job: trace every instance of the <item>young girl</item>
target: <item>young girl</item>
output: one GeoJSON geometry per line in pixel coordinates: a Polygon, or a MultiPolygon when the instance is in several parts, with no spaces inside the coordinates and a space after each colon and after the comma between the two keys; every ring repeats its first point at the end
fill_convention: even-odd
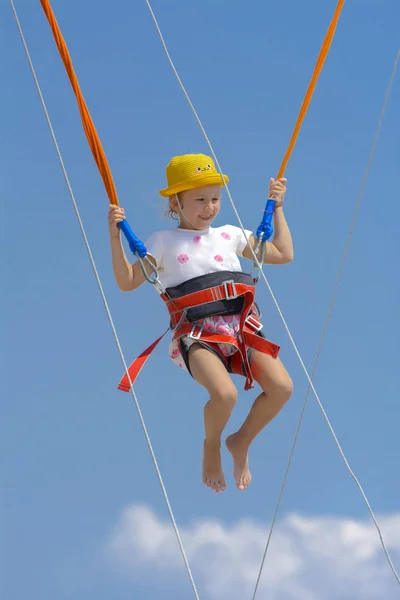
{"type": "MultiPolygon", "coordinates": [[[[240,322],[244,299],[235,295],[233,277],[238,281],[243,281],[239,257],[253,258],[242,229],[234,226],[210,227],[220,210],[220,192],[224,183],[211,158],[202,154],[190,154],[173,158],[166,170],[168,186],[159,193],[169,199],[168,214],[179,221],[178,227],[154,233],[145,244],[150,259],[158,270],[160,283],[173,299],[193,291],[193,285],[199,286],[204,279],[230,277],[229,281],[223,281],[220,287],[227,290],[227,299],[213,304],[222,307],[220,314],[189,320],[189,312],[179,313],[189,328],[186,335],[173,339],[170,346],[170,356],[179,367],[187,369],[195,380],[207,390],[210,398],[204,409],[205,436],[203,454],[203,483],[217,493],[226,490],[226,485],[221,463],[221,436],[237,399],[237,391],[230,377],[229,372],[239,372],[231,366],[236,362],[244,363],[237,346],[243,345],[243,327],[240,322]],[[214,343],[206,343],[201,336],[208,336],[214,343]],[[215,336],[219,339],[224,343],[215,343],[215,336]]],[[[254,349],[257,343],[251,348],[246,347],[247,371],[251,365],[251,377],[257,381],[262,391],[253,404],[248,415],[240,429],[226,438],[226,445],[233,458],[235,482],[239,490],[245,490],[252,480],[248,464],[249,445],[260,432],[279,412],[292,395],[292,381],[276,353],[254,349]]],[[[284,264],[293,261],[293,247],[290,233],[283,211],[283,203],[286,190],[286,179],[270,179],[269,197],[276,200],[274,216],[275,235],[272,242],[266,242],[265,264],[284,264]]],[[[139,261],[131,265],[124,252],[117,224],[125,218],[123,208],[111,204],[109,211],[109,225],[114,273],[119,288],[125,292],[136,290],[145,280],[139,261]]],[[[250,231],[246,231],[250,245],[255,249],[257,242],[250,231]]],[[[254,306],[247,318],[259,324],[254,306]]],[[[258,331],[256,335],[249,333],[256,342],[262,340],[258,331]]],[[[264,339],[263,343],[272,345],[264,339]]]]}

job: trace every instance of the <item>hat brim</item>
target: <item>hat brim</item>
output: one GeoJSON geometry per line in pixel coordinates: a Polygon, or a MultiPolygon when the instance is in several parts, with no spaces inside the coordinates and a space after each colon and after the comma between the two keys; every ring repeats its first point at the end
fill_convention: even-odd
{"type": "Polygon", "coordinates": [[[175,184],[169,187],[163,189],[159,191],[160,195],[164,197],[169,197],[173,195],[187,190],[205,186],[219,184],[222,188],[224,184],[229,182],[228,176],[218,174],[206,175],[202,175],[196,176],[183,182],[175,184]]]}

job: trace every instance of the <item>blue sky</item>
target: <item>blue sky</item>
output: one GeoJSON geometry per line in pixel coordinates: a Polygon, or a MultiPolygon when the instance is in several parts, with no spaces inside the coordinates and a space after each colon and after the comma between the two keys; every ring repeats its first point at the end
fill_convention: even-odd
{"type": "MultiPolygon", "coordinates": [[[[1,496],[3,587],[6,600],[129,599],[188,599],[192,594],[171,531],[163,498],[130,395],[116,391],[121,364],[9,5],[4,1],[0,9],[3,88],[1,139],[2,202],[1,231],[2,281],[2,397],[1,442],[3,491],[1,496]]],[[[255,230],[261,217],[269,180],[280,164],[335,3],[314,0],[269,2],[154,2],[153,6],[178,69],[209,134],[245,226],[255,230]]],[[[287,171],[286,212],[296,246],[293,264],[265,269],[307,367],[311,367],[397,49],[400,8],[396,0],[347,0],[330,54],[287,171]]],[[[315,382],[321,398],[349,460],[382,522],[395,563],[400,570],[400,526],[398,357],[400,287],[398,273],[400,211],[395,178],[399,169],[400,83],[396,77],[315,382]]],[[[257,292],[267,335],[282,346],[281,356],[295,383],[293,400],[254,444],[250,458],[254,482],[244,494],[234,488],[228,456],[223,455],[229,489],[217,497],[202,485],[200,477],[204,392],[167,357],[167,341],[158,348],[135,386],[176,517],[184,535],[201,599],[250,598],[307,384],[266,288],[261,283],[257,292]]],[[[209,151],[166,60],[145,2],[64,1],[54,0],[52,5],[68,45],[87,102],[109,160],[121,202],[136,233],[144,239],[154,230],[170,226],[157,190],[164,186],[164,167],[174,154],[209,151]]],[[[311,397],[262,581],[272,599],[395,600],[400,591],[382,557],[362,499],[346,471],[315,401],[311,397]]],[[[128,362],[165,329],[167,317],[154,291],[145,285],[134,294],[121,294],[112,277],[107,226],[107,198],[84,136],[76,104],[39,2],[15,1],[118,332],[128,362]]],[[[254,397],[238,378],[240,397],[227,434],[241,423],[254,397]]],[[[226,198],[218,223],[237,223],[226,198]]]]}

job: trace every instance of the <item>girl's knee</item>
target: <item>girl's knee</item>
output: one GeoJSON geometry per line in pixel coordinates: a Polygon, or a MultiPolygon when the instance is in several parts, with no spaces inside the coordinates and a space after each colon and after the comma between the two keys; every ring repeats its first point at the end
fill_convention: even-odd
{"type": "Polygon", "coordinates": [[[212,396],[212,400],[221,404],[227,407],[233,408],[237,401],[238,394],[237,390],[233,384],[230,386],[225,386],[215,390],[212,396]]]}
{"type": "Polygon", "coordinates": [[[289,375],[287,373],[284,378],[280,381],[279,380],[278,386],[279,392],[282,398],[285,403],[291,398],[293,391],[293,382],[289,375]]]}
{"type": "Polygon", "coordinates": [[[293,381],[287,373],[285,373],[272,378],[268,378],[262,386],[263,391],[266,393],[267,397],[271,397],[273,394],[276,399],[277,397],[281,400],[282,405],[289,401],[292,395],[293,391],[293,381]]]}

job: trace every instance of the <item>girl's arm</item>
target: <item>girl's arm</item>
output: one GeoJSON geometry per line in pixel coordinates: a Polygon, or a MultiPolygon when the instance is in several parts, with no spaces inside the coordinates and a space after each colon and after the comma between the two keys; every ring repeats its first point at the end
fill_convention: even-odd
{"type": "MultiPolygon", "coordinates": [[[[292,239],[290,231],[283,212],[283,202],[286,191],[285,183],[287,179],[281,179],[276,182],[271,178],[269,193],[269,198],[274,199],[276,203],[274,214],[274,237],[272,242],[266,242],[266,248],[264,264],[287,264],[293,260],[294,254],[292,239]]],[[[243,256],[252,260],[253,256],[248,245],[243,252],[243,256]]],[[[251,247],[255,250],[258,241],[252,234],[249,239],[251,247]]]]}
{"type": "MultiPolygon", "coordinates": [[[[117,284],[121,291],[126,292],[133,291],[146,281],[141,268],[140,261],[136,261],[133,265],[129,262],[125,254],[123,247],[119,228],[117,227],[117,223],[121,222],[125,217],[123,209],[111,204],[109,212],[109,224],[112,259],[112,264],[115,277],[117,284]]],[[[151,272],[150,266],[145,264],[146,271],[150,276],[151,272]]],[[[149,259],[155,264],[154,259],[149,255],[149,259]]]]}

